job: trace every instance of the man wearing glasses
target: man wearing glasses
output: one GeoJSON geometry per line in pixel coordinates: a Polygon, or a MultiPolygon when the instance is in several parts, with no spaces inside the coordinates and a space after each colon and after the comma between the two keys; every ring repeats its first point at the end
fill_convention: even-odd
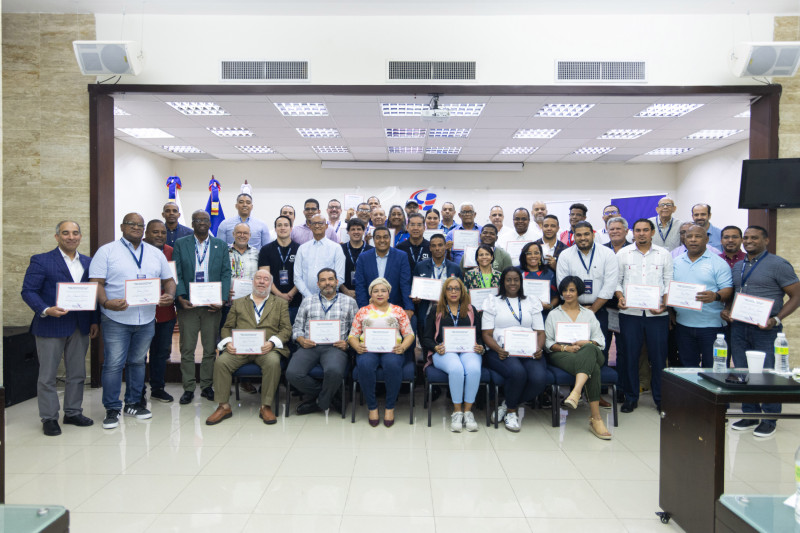
{"type": "Polygon", "coordinates": [[[320,292],[316,281],[319,271],[326,267],[332,269],[336,272],[337,286],[341,285],[344,281],[345,265],[345,258],[343,250],[339,244],[326,237],[327,222],[321,215],[316,214],[311,217],[309,224],[312,232],[312,239],[300,245],[297,251],[294,268],[294,283],[303,298],[315,297],[320,292]]]}
{"type": "MultiPolygon", "coordinates": [[[[309,198],[304,203],[304,208],[303,213],[305,217],[305,223],[301,225],[294,225],[291,234],[291,240],[301,245],[314,239],[312,229],[310,225],[311,218],[315,215],[320,213],[319,202],[313,198],[309,198]]],[[[338,237],[331,227],[327,227],[324,237],[326,237],[335,243],[339,243],[338,237]]]]}
{"type": "Polygon", "coordinates": [[[346,226],[346,221],[341,220],[342,210],[342,206],[340,201],[336,199],[333,199],[328,202],[327,209],[328,221],[330,227],[336,235],[339,243],[346,242],[347,235],[346,226]]]}
{"type": "Polygon", "coordinates": [[[676,210],[676,205],[672,198],[665,196],[659,200],[656,209],[658,216],[649,219],[656,225],[656,230],[653,236],[653,244],[665,248],[671,252],[682,244],[680,236],[681,221],[672,216],[676,210]]]}
{"type": "Polygon", "coordinates": [[[475,223],[476,214],[473,202],[462,202],[459,208],[459,217],[463,223],[457,225],[447,233],[447,249],[450,250],[452,261],[457,264],[461,262],[464,250],[457,250],[453,249],[453,242],[456,231],[466,230],[478,232],[478,241],[481,227],[475,223]]]}
{"type": "MultiPolygon", "coordinates": [[[[620,210],[618,206],[611,204],[604,207],[602,215],[603,221],[603,226],[601,231],[597,232],[595,237],[598,244],[606,245],[610,241],[610,236],[607,227],[609,220],[616,217],[621,217],[620,210]]],[[[633,238],[632,232],[629,231],[627,235],[627,241],[632,242],[633,238]]]]}

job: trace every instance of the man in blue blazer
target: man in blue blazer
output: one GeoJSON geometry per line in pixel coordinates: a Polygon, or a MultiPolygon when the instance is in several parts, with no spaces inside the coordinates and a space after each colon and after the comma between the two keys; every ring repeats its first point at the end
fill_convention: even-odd
{"type": "Polygon", "coordinates": [[[231,266],[228,246],[223,240],[210,236],[210,216],[205,210],[197,210],[192,215],[193,234],[176,240],[173,252],[178,278],[176,297],[178,302],[177,309],[180,336],[181,370],[184,393],[179,400],[180,404],[189,404],[193,399],[196,385],[195,362],[195,351],[199,334],[203,348],[203,356],[200,367],[200,380],[201,396],[214,401],[213,380],[213,371],[216,354],[216,338],[220,327],[221,305],[193,305],[190,300],[190,283],[221,282],[220,302],[227,300],[229,295],[231,279],[231,266]]]}
{"type": "Polygon", "coordinates": [[[58,283],[84,283],[89,281],[90,258],[77,252],[81,239],[80,225],[72,221],[63,221],[57,224],[55,238],[58,244],[57,248],[49,252],[32,256],[24,278],[21,294],[23,299],[35,313],[31,326],[31,332],[34,336],[40,365],[37,387],[39,413],[45,435],[54,436],[62,434],[57,420],[60,406],[56,388],[56,375],[62,353],[65,361],[66,377],[64,399],[64,423],[83,427],[92,425],[94,421],[82,414],[82,403],[85,378],[85,359],[90,340],[98,335],[98,317],[95,308],[84,311],[69,311],[56,306],[58,283]]]}
{"type": "Polygon", "coordinates": [[[373,235],[374,248],[361,253],[356,263],[355,286],[356,300],[359,307],[366,307],[369,303],[368,287],[373,280],[379,277],[384,277],[390,284],[392,288],[389,299],[390,303],[402,307],[411,319],[414,313],[414,307],[410,298],[411,284],[411,275],[407,253],[391,248],[391,236],[389,231],[385,226],[375,228],[373,235]]]}
{"type": "MultiPolygon", "coordinates": [[[[429,246],[431,255],[431,258],[419,262],[415,267],[413,275],[417,277],[444,279],[453,276],[460,278],[462,271],[458,264],[446,259],[446,240],[444,235],[436,234],[431,237],[429,246]]],[[[422,300],[414,297],[413,302],[417,305],[416,310],[418,334],[419,337],[422,333],[429,310],[436,307],[435,303],[428,300],[422,300]]]]}

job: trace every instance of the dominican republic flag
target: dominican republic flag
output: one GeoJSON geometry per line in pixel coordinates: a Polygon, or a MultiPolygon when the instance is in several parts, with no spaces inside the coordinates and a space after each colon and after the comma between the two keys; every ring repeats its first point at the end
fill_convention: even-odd
{"type": "Polygon", "coordinates": [[[181,179],[177,176],[171,176],[167,178],[166,185],[168,189],[168,202],[172,202],[176,204],[180,212],[178,223],[182,225],[186,225],[183,214],[183,210],[179,195],[179,191],[182,187],[181,179]]]}
{"type": "Polygon", "coordinates": [[[209,183],[209,189],[210,193],[206,208],[204,209],[209,213],[211,224],[210,231],[215,237],[219,225],[225,218],[219,197],[219,192],[221,189],[220,183],[213,176],[209,183]]]}

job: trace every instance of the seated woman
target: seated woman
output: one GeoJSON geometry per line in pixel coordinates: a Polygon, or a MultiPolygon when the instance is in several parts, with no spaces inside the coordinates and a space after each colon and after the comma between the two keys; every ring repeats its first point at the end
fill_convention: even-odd
{"type": "Polygon", "coordinates": [[[590,431],[600,439],[609,440],[612,436],[606,427],[600,414],[599,404],[601,388],[601,367],[604,361],[603,351],[604,345],[604,337],[599,322],[591,311],[579,305],[578,298],[586,290],[583,281],[576,276],[567,276],[559,283],[559,290],[564,301],[562,305],[556,308],[549,314],[545,327],[547,348],[551,352],[549,358],[551,364],[575,376],[575,386],[563,403],[564,406],[573,409],[577,407],[581,392],[585,388],[588,396],[591,414],[590,423],[590,431]],[[558,336],[558,323],[586,323],[587,327],[584,336],[589,337],[568,342],[558,336]]]}
{"type": "Polygon", "coordinates": [[[454,406],[450,428],[454,432],[461,432],[463,427],[472,432],[477,431],[478,427],[471,409],[476,397],[480,382],[481,372],[481,356],[485,350],[482,343],[477,340],[481,330],[481,316],[471,304],[469,293],[461,280],[455,277],[451,277],[444,280],[435,313],[430,313],[420,341],[423,349],[427,354],[426,368],[430,364],[448,374],[450,392],[454,406]],[[459,351],[452,350],[448,351],[444,343],[444,329],[453,327],[473,328],[472,343],[469,347],[459,351]]]}
{"type": "Polygon", "coordinates": [[[432,208],[425,213],[425,230],[440,230],[440,214],[438,210],[434,208],[432,208]]]}
{"type": "Polygon", "coordinates": [[[388,214],[387,227],[394,230],[394,242],[393,246],[396,246],[409,238],[409,234],[406,229],[405,225],[406,221],[406,215],[404,209],[399,205],[393,205],[390,209],[388,214]]]}
{"type": "Polygon", "coordinates": [[[383,368],[386,388],[386,397],[384,417],[384,426],[391,427],[394,422],[394,408],[402,381],[402,371],[406,352],[416,340],[408,316],[402,308],[388,303],[392,287],[384,277],[378,277],[369,284],[368,291],[371,303],[359,310],[355,317],[347,340],[351,347],[357,352],[356,361],[359,373],[359,380],[369,411],[369,424],[375,428],[379,422],[378,406],[375,391],[377,368],[383,368]],[[396,330],[396,344],[391,352],[381,353],[369,352],[365,344],[365,330],[371,328],[392,328],[396,330]]]}
{"type": "Polygon", "coordinates": [[[501,273],[493,268],[494,252],[490,246],[482,244],[477,249],[475,253],[475,259],[478,266],[464,271],[463,276],[465,285],[468,289],[491,288],[499,286],[501,273]]]}
{"type": "Polygon", "coordinates": [[[520,269],[522,270],[523,278],[536,280],[549,281],[550,287],[550,293],[548,302],[542,302],[543,308],[543,318],[546,320],[547,315],[551,309],[558,305],[559,301],[558,291],[556,286],[555,273],[543,260],[543,252],[540,244],[531,242],[525,245],[522,249],[519,258],[520,269]]]}
{"type": "Polygon", "coordinates": [[[545,340],[543,320],[541,314],[542,306],[537,298],[526,297],[523,290],[521,271],[515,267],[508,267],[501,274],[497,296],[491,297],[484,302],[482,320],[483,340],[488,349],[486,359],[486,366],[501,375],[505,381],[505,400],[499,409],[498,419],[505,419],[505,426],[509,431],[518,432],[520,427],[517,409],[521,401],[536,398],[544,389],[547,382],[547,371],[542,349],[545,340]],[[518,357],[504,349],[505,332],[515,330],[536,331],[536,343],[534,357],[518,357]]]}

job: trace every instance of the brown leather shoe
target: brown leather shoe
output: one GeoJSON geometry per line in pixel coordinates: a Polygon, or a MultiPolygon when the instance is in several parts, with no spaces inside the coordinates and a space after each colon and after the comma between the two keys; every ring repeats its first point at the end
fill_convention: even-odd
{"type": "Polygon", "coordinates": [[[217,424],[226,419],[232,417],[232,411],[230,407],[226,408],[222,406],[218,406],[213,414],[207,418],[206,423],[208,425],[213,425],[217,424]]]}
{"type": "Polygon", "coordinates": [[[277,419],[270,406],[262,405],[260,409],[260,417],[264,422],[266,424],[271,425],[277,423],[277,419]]]}
{"type": "Polygon", "coordinates": [[[612,407],[611,403],[610,403],[602,398],[599,401],[599,407],[606,409],[610,409],[612,407]]]}

